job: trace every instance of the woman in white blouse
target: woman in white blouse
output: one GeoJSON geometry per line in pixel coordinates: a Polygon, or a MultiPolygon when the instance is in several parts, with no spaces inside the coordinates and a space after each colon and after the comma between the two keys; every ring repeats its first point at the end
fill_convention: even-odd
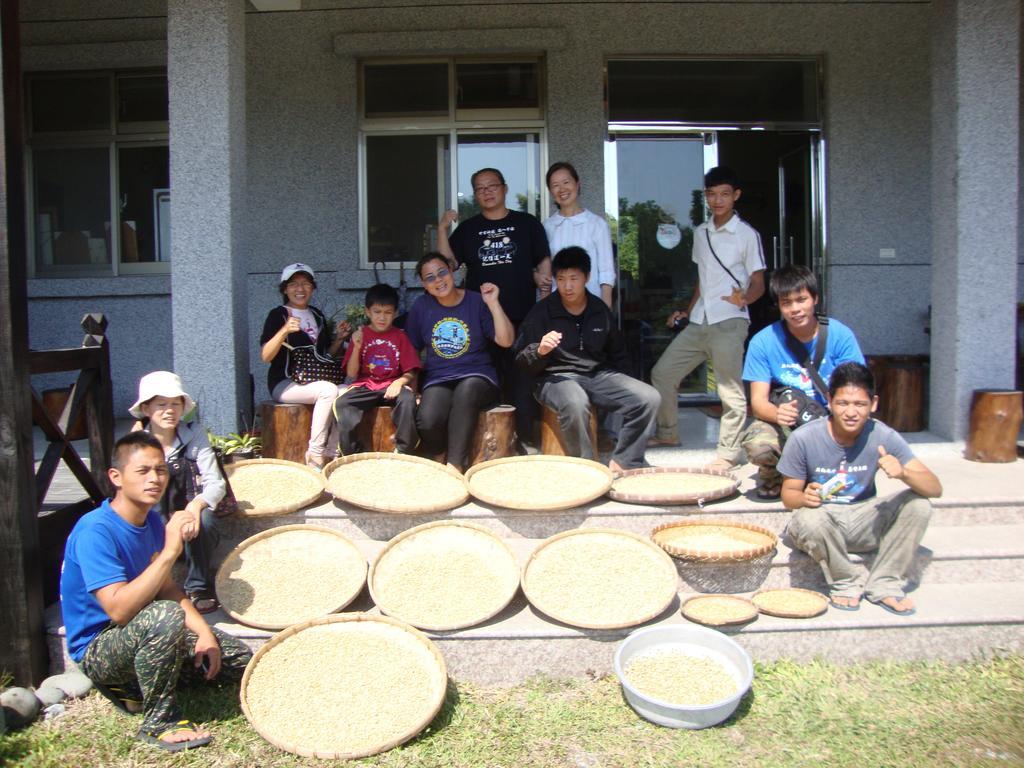
{"type": "Polygon", "coordinates": [[[547,171],[546,182],[551,195],[559,210],[544,222],[551,253],[556,253],[569,246],[579,246],[586,250],[591,259],[592,269],[586,286],[589,291],[602,299],[610,308],[612,304],[612,293],[616,275],[609,227],[605,219],[583,208],[578,201],[580,186],[579,176],[575,168],[569,162],[555,162],[547,171]]]}

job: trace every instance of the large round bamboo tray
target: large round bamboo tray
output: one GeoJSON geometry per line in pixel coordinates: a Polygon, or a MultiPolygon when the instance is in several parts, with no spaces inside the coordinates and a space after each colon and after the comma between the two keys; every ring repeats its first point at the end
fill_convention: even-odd
{"type": "Polygon", "coordinates": [[[662,614],[677,595],[678,576],[671,559],[647,539],[625,531],[605,528],[588,528],[562,532],[547,539],[533,552],[523,569],[522,585],[524,593],[531,605],[557,621],[574,626],[593,629],[611,629],[635,626],[662,614]]]}
{"type": "Polygon", "coordinates": [[[710,594],[691,597],[683,604],[682,615],[691,621],[708,626],[730,626],[747,623],[757,618],[759,614],[758,608],[748,599],[727,594],[710,594]]]}
{"type": "Polygon", "coordinates": [[[321,475],[311,468],[298,463],[283,460],[262,458],[234,462],[225,466],[225,472],[238,504],[239,514],[249,516],[268,516],[289,514],[311,505],[323,494],[324,487],[321,475]]]}
{"type": "Polygon", "coordinates": [[[510,603],[520,584],[520,570],[514,554],[502,540],[482,526],[460,521],[437,521],[414,527],[392,538],[370,568],[369,587],[374,601],[383,612],[419,628],[435,631],[455,630],[479,624],[496,615],[510,603]]]}
{"type": "Polygon", "coordinates": [[[469,496],[465,478],[451,467],[423,458],[395,453],[367,452],[339,458],[329,463],[323,470],[326,488],[335,498],[373,511],[397,514],[420,514],[447,511],[466,502],[469,496]]]}
{"type": "Polygon", "coordinates": [[[491,505],[505,508],[538,511],[554,511],[576,507],[586,504],[604,495],[612,485],[613,476],[608,467],[594,461],[572,457],[537,455],[504,458],[484,462],[473,467],[465,474],[470,493],[477,499],[491,505]]]}
{"type": "Polygon", "coordinates": [[[810,590],[798,588],[783,588],[759,591],[753,595],[752,601],[761,613],[784,618],[808,618],[819,615],[827,610],[828,604],[828,598],[823,594],[810,590]]]}
{"type": "Polygon", "coordinates": [[[752,524],[715,519],[673,521],[657,526],[651,532],[651,539],[671,555],[683,560],[714,563],[739,562],[755,559],[768,553],[777,548],[778,536],[769,529],[752,524]]]}
{"type": "Polygon", "coordinates": [[[647,467],[622,471],[617,474],[608,495],[612,499],[626,503],[678,505],[705,503],[725,498],[735,493],[739,481],[724,471],[682,467],[647,467]]]}
{"type": "Polygon", "coordinates": [[[270,743],[296,755],[326,759],[355,759],[386,751],[416,736],[435,718],[444,701],[447,684],[446,664],[435,645],[419,631],[390,617],[356,613],[323,617],[291,626],[275,636],[255,654],[247,666],[240,685],[241,709],[255,730],[270,743]]]}
{"type": "Polygon", "coordinates": [[[230,552],[218,570],[215,582],[218,599],[228,614],[237,621],[261,629],[278,630],[300,621],[312,619],[342,610],[358,596],[366,581],[367,565],[363,555],[345,535],[333,529],[312,525],[290,525],[269,529],[246,539],[230,552]]]}

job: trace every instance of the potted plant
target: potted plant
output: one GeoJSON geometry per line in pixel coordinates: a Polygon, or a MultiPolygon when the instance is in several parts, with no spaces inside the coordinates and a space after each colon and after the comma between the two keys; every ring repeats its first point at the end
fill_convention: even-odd
{"type": "Polygon", "coordinates": [[[230,433],[223,435],[209,434],[209,440],[211,447],[229,462],[255,458],[261,456],[262,446],[261,437],[248,432],[230,433]]]}

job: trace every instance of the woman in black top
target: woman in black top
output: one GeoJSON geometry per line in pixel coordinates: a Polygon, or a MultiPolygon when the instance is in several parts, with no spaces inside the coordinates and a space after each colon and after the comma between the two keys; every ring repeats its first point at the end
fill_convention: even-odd
{"type": "Polygon", "coordinates": [[[335,456],[337,445],[337,428],[331,408],[339,393],[338,386],[330,381],[320,380],[305,384],[296,383],[289,376],[289,346],[294,348],[313,345],[320,354],[336,359],[344,341],[352,333],[349,324],[343,320],[331,328],[322,312],[310,304],[316,286],[315,273],[308,265],[297,263],[288,266],[282,271],[279,289],[284,299],[284,303],[268,312],[260,339],[262,360],[270,364],[267,383],[273,399],[279,402],[310,404],[314,405],[306,463],[318,469],[335,456]]]}

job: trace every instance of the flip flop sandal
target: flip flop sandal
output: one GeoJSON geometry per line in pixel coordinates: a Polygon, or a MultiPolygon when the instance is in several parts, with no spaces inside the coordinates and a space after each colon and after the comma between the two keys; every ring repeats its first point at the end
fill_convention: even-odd
{"type": "Polygon", "coordinates": [[[869,599],[870,602],[877,606],[894,615],[905,617],[911,616],[916,613],[916,608],[912,607],[901,611],[881,601],[888,598],[882,598],[878,600],[869,599]]]}
{"type": "Polygon", "coordinates": [[[217,610],[220,606],[219,602],[215,594],[209,590],[197,590],[188,593],[188,597],[197,611],[203,615],[211,613],[217,610]]]}
{"type": "Polygon", "coordinates": [[[778,500],[781,496],[781,483],[777,484],[771,484],[759,485],[756,489],[755,494],[759,500],[778,500]]]}
{"type": "Polygon", "coordinates": [[[144,731],[139,733],[137,738],[141,741],[158,746],[169,752],[178,752],[206,745],[212,741],[212,736],[207,736],[176,742],[169,742],[165,740],[168,736],[186,731],[198,731],[200,726],[189,720],[181,720],[159,732],[153,731],[144,731]]]}
{"type": "Polygon", "coordinates": [[[131,715],[142,713],[144,707],[143,702],[137,693],[132,692],[120,685],[105,685],[92,680],[94,687],[99,693],[110,701],[116,708],[125,713],[131,715]]]}
{"type": "MultiPolygon", "coordinates": [[[[860,598],[857,603],[852,605],[846,604],[846,605],[835,602],[830,596],[829,601],[831,607],[837,610],[849,612],[859,611],[860,605],[860,598]]],[[[842,597],[841,595],[836,597],[842,597]]],[[[846,599],[852,599],[851,597],[846,599]]]]}

